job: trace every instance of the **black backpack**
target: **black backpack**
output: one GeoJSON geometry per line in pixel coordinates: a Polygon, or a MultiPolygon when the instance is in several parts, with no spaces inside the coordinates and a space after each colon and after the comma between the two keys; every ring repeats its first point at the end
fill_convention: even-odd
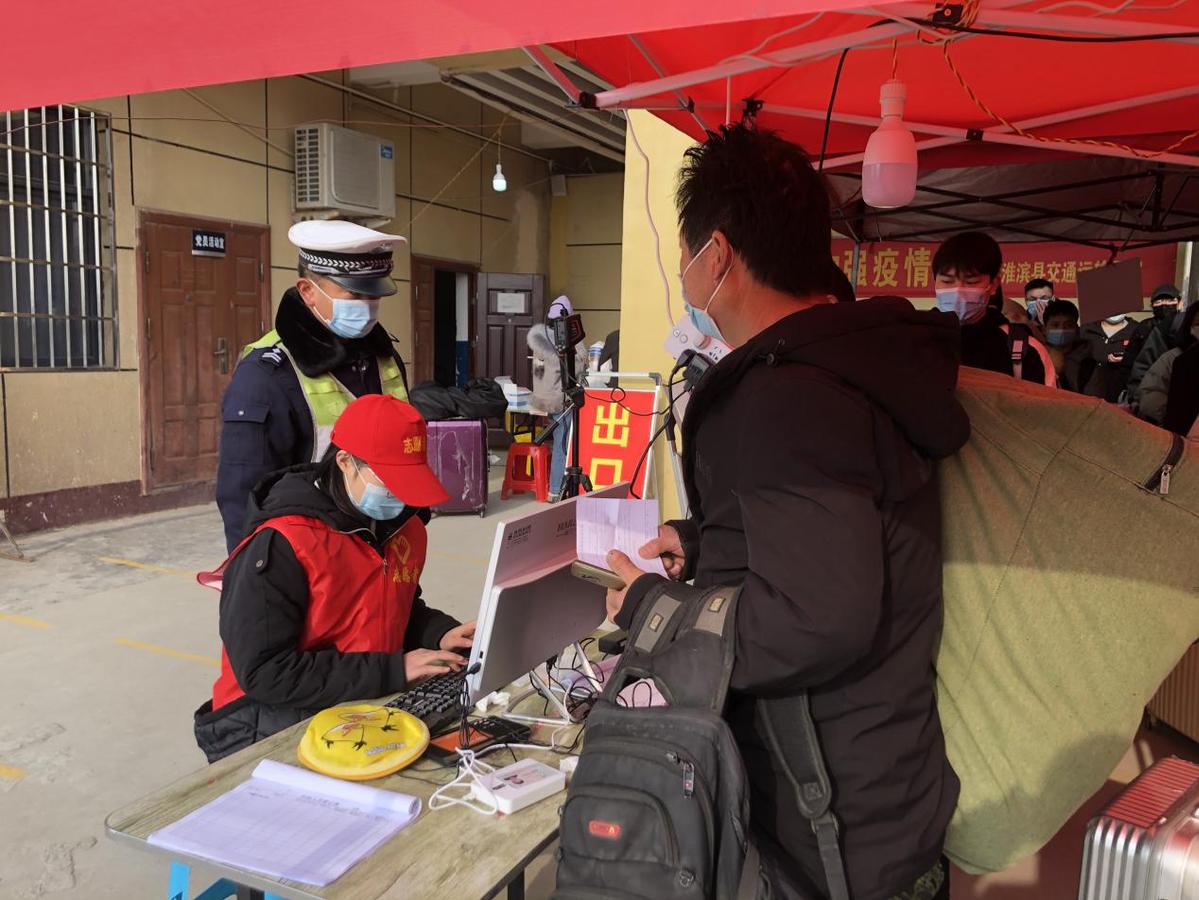
{"type": "MultiPolygon", "coordinates": [[[[664,581],[646,594],[631,625],[625,651],[588,717],[581,756],[562,809],[555,900],[734,900],[738,896],[748,844],[749,804],[745,766],[723,713],[734,659],[737,586],[702,589],[664,581]],[[618,695],[639,679],[652,679],[669,706],[629,707],[618,695]]],[[[831,787],[819,752],[806,695],[761,704],[769,737],[783,760],[800,809],[814,824],[833,899],[848,897],[831,806],[831,787]]]]}

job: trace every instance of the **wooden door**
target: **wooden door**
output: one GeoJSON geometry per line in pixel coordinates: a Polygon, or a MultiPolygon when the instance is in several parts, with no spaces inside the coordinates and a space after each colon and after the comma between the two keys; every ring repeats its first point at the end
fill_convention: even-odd
{"type": "Polygon", "coordinates": [[[271,308],[265,273],[270,234],[266,228],[194,220],[159,214],[143,214],[140,238],[143,332],[142,378],[144,415],[145,484],[150,489],[208,481],[215,477],[221,422],[221,398],[239,358],[241,348],[264,333],[271,308]],[[193,231],[224,234],[224,255],[193,255],[193,231]]]}
{"type": "Polygon", "coordinates": [[[412,306],[413,334],[411,386],[433,379],[435,347],[435,265],[430,261],[412,258],[412,306]]]}
{"type": "Polygon", "coordinates": [[[520,386],[531,387],[531,364],[527,341],[530,326],[545,321],[545,278],[538,274],[505,274],[485,273],[479,275],[477,283],[475,350],[474,375],[493,377],[507,374],[520,386]]]}

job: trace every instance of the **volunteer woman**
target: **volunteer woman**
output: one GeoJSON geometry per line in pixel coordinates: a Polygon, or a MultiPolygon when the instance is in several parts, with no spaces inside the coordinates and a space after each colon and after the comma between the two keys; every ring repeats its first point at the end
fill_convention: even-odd
{"type": "Polygon", "coordinates": [[[211,763],[331,706],[385,695],[434,674],[461,669],[475,629],[425,605],[418,583],[426,557],[426,508],[448,498],[426,461],[426,423],[412,406],[387,395],[367,395],[350,404],[335,423],[331,445],[321,462],[286,469],[262,480],[250,497],[246,538],[224,565],[218,629],[223,643],[221,670],[211,697],[195,714],[195,738],[211,763]]]}

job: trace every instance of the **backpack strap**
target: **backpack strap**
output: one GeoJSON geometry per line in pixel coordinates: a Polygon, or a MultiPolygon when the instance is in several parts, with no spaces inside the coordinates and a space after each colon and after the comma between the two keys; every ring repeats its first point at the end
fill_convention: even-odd
{"type": "Polygon", "coordinates": [[[628,684],[639,679],[652,679],[668,703],[673,707],[709,709],[722,714],[727,697],[735,650],[735,617],[738,588],[725,586],[703,589],[673,582],[663,581],[653,587],[641,603],[630,627],[625,650],[604,689],[604,699],[613,703],[628,684]]]}
{"type": "Polygon", "coordinates": [[[1028,345],[1028,338],[1031,332],[1027,327],[1017,323],[1013,323],[1008,325],[1008,338],[1014,377],[1018,380],[1022,380],[1023,374],[1023,360],[1025,351],[1028,345]],[[1019,336],[1016,335],[1019,330],[1019,336]]]}
{"type": "Polygon", "coordinates": [[[832,787],[812,717],[807,691],[790,697],[759,700],[756,705],[756,715],[772,751],[792,788],[798,808],[809,821],[816,837],[830,900],[851,900],[839,839],[839,826],[832,808],[832,787]]]}

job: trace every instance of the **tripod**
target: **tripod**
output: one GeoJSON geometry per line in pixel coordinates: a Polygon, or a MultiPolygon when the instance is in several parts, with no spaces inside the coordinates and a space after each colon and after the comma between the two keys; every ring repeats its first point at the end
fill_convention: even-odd
{"type": "Polygon", "coordinates": [[[559,354],[564,373],[564,397],[570,410],[571,446],[570,457],[572,464],[565,467],[562,485],[557,500],[578,496],[584,492],[591,492],[593,488],[590,480],[581,467],[580,450],[579,413],[585,402],[585,389],[577,380],[577,376],[574,349],[572,345],[563,352],[560,348],[559,354]]]}

